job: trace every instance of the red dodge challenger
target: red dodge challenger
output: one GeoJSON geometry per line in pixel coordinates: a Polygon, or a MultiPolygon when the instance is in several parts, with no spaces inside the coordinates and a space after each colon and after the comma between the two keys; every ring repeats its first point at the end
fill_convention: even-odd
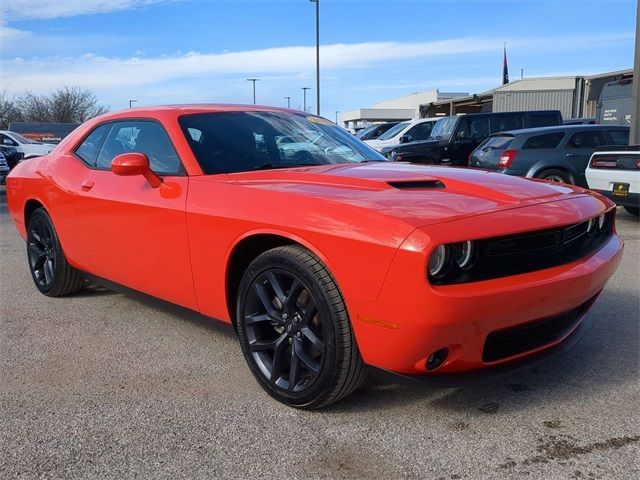
{"type": "Polygon", "coordinates": [[[475,170],[391,163],[332,122],[310,114],[275,108],[220,105],[196,105],[132,109],[100,116],[79,127],[49,155],[19,164],[8,177],[7,193],[10,215],[27,246],[28,264],[37,289],[47,296],[61,296],[79,291],[88,277],[133,289],[235,325],[248,366],[262,388],[279,401],[295,407],[318,409],[349,395],[363,382],[368,366],[420,379],[445,380],[503,370],[574,344],[588,324],[584,316],[620,262],[623,245],[614,228],[615,205],[607,199],[579,188],[475,170]]]}

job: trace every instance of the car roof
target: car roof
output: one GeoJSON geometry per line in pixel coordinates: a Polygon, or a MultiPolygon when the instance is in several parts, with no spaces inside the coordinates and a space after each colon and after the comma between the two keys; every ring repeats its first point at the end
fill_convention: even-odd
{"type": "Polygon", "coordinates": [[[185,104],[146,106],[130,108],[106,113],[98,117],[101,121],[112,119],[129,118],[137,116],[142,116],[164,114],[173,114],[177,116],[188,114],[210,113],[233,112],[286,112],[299,115],[316,116],[313,114],[291,109],[269,106],[234,104],[223,104],[185,104]]]}
{"type": "Polygon", "coordinates": [[[553,126],[537,127],[499,132],[492,135],[495,136],[503,134],[517,136],[561,132],[571,132],[588,130],[615,129],[628,129],[629,127],[621,125],[584,124],[578,124],[576,125],[565,125],[553,126]]]}

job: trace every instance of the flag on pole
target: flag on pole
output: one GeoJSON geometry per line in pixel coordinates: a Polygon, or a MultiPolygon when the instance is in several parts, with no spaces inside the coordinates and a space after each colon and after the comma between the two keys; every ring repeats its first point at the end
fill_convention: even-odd
{"type": "Polygon", "coordinates": [[[506,47],[506,43],[505,41],[504,47],[503,68],[503,82],[502,80],[503,85],[509,83],[508,64],[507,60],[506,47]]]}

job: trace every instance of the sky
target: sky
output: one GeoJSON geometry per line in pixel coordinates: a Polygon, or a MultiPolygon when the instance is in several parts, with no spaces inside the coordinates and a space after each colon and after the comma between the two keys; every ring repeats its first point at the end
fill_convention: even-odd
{"type": "MultiPolygon", "coordinates": [[[[302,108],[304,87],[310,87],[307,106],[315,112],[315,5],[305,0],[3,0],[0,5],[0,88],[14,95],[27,90],[43,94],[63,85],[77,85],[91,89],[102,103],[114,110],[125,109],[134,98],[138,105],[205,102],[252,103],[251,77],[257,77],[257,104],[285,106],[290,95],[292,108],[302,108]]],[[[637,0],[321,0],[321,115],[334,120],[335,112],[367,107],[375,102],[433,88],[446,92],[478,93],[501,84],[503,47],[506,42],[511,81],[523,76],[585,75],[633,67],[637,0]]]]}

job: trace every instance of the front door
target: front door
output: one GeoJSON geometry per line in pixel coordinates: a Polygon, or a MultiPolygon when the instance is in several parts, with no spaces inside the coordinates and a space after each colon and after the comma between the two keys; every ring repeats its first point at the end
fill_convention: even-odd
{"type": "MultiPolygon", "coordinates": [[[[85,176],[77,187],[78,199],[76,203],[77,219],[83,242],[91,256],[88,260],[91,273],[134,289],[192,309],[197,309],[193,287],[186,227],[186,199],[189,184],[176,151],[163,127],[154,120],[115,122],[111,124],[92,168],[88,168],[85,176]],[[118,176],[110,171],[111,162],[115,156],[126,152],[139,152],[148,156],[152,170],[163,178],[163,185],[154,189],[143,176],[118,176]]],[[[82,144],[75,152],[82,156],[82,144]]]]}

